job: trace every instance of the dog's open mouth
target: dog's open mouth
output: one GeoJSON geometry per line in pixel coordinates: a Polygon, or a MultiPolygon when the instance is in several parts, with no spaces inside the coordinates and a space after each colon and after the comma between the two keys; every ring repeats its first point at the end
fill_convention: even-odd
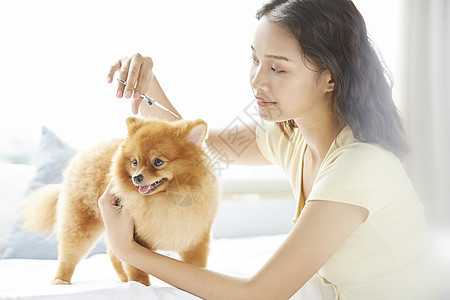
{"type": "Polygon", "coordinates": [[[154,191],[166,181],[168,180],[167,178],[163,178],[156,181],[149,185],[140,185],[139,188],[139,192],[144,195],[146,195],[151,193],[154,191]]]}

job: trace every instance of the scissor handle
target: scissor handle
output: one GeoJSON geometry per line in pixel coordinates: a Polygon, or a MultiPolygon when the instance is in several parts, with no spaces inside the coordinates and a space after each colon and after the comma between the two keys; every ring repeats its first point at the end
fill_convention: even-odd
{"type": "Polygon", "coordinates": [[[155,100],[148,96],[144,94],[140,94],[142,95],[140,96],[143,100],[147,101],[148,104],[151,105],[155,102],[155,100]]]}

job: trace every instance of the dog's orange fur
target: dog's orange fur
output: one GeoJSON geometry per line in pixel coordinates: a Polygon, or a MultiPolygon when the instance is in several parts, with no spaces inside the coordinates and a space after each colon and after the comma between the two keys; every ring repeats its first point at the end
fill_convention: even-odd
{"type": "MultiPolygon", "coordinates": [[[[103,232],[104,228],[97,202],[111,180],[113,184],[113,192],[134,220],[136,241],[149,249],[173,251],[178,252],[181,259],[186,262],[205,267],[209,251],[210,232],[218,203],[218,194],[217,179],[204,151],[203,143],[206,136],[207,125],[203,120],[170,122],[143,120],[135,118],[127,118],[128,134],[127,139],[109,141],[75,156],[70,162],[64,173],[64,180],[62,184],[45,186],[25,199],[22,209],[26,227],[30,229],[48,229],[54,222],[58,240],[59,266],[53,284],[68,284],[78,263],[89,251],[103,232]],[[159,187],[145,195],[140,193],[132,178],[139,174],[143,175],[143,185],[148,185],[162,178],[168,178],[159,187]],[[157,157],[165,162],[160,166],[153,166],[157,157]],[[138,165],[132,165],[135,159],[138,165]],[[194,188],[194,196],[190,194],[194,188]]],[[[149,275],[121,261],[108,249],[113,266],[122,281],[137,281],[150,286],[149,275]]]]}

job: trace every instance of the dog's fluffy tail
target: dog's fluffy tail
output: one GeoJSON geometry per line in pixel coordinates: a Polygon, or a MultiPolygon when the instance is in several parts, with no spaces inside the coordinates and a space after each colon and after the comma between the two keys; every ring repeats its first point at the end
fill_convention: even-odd
{"type": "Polygon", "coordinates": [[[24,220],[24,228],[31,231],[52,231],[56,220],[56,208],[60,191],[61,191],[61,184],[48,184],[37,190],[24,199],[20,206],[20,213],[24,220]]]}

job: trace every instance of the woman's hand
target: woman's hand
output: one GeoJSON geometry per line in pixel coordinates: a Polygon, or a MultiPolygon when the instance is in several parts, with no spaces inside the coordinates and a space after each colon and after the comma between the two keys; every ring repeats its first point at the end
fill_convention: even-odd
{"type": "Polygon", "coordinates": [[[112,182],[110,182],[104,193],[99,199],[98,203],[104,223],[106,236],[112,251],[120,258],[122,254],[127,252],[133,245],[135,243],[134,238],[134,223],[130,216],[120,205],[117,198],[112,194],[111,189],[112,182]]]}
{"type": "Polygon", "coordinates": [[[142,116],[171,121],[179,119],[161,108],[155,108],[155,104],[151,106],[141,99],[141,95],[144,94],[154,99],[180,117],[181,115],[171,103],[165,94],[153,72],[153,62],[151,58],[137,53],[131,56],[121,59],[114,64],[109,70],[107,78],[109,83],[113,83],[114,74],[119,71],[119,78],[125,81],[126,85],[119,83],[117,89],[116,96],[120,98],[132,98],[132,112],[136,114],[141,111],[142,116]]]}
{"type": "Polygon", "coordinates": [[[144,101],[140,98],[141,94],[148,94],[151,83],[154,77],[152,69],[153,67],[153,62],[151,58],[137,53],[133,55],[119,60],[111,67],[108,73],[107,79],[109,83],[112,83],[115,73],[119,71],[119,78],[126,81],[126,85],[119,83],[118,84],[116,95],[119,99],[125,96],[125,98],[133,98],[132,105],[132,112],[137,115],[141,102],[144,101]]]}

